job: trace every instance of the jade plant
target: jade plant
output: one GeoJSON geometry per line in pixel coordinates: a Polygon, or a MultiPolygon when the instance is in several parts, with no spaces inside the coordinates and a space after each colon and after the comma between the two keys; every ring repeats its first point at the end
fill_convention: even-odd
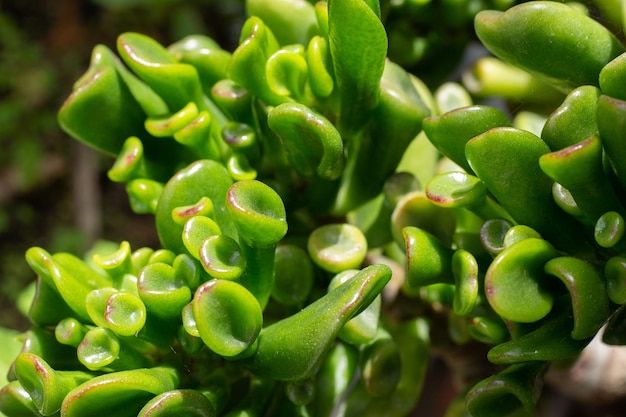
{"type": "Polygon", "coordinates": [[[131,248],[130,242],[100,243],[84,257],[32,247],[25,257],[38,279],[28,315],[33,327],[19,337],[23,347],[8,369],[7,383],[0,391],[0,412],[8,416],[407,416],[417,406],[431,356],[451,352],[480,352],[482,371],[464,378],[446,416],[530,415],[540,399],[546,373],[570,366],[597,334],[607,344],[626,345],[626,239],[626,150],[626,49],[614,32],[623,23],[620,1],[597,1],[597,9],[609,17],[602,26],[583,5],[544,1],[473,4],[446,2],[443,14],[452,28],[474,19],[475,35],[493,55],[480,60],[464,74],[462,84],[429,85],[387,56],[398,55],[401,6],[422,13],[434,12],[420,2],[265,0],[248,0],[238,48],[227,52],[208,36],[192,35],[166,47],[138,32],[119,35],[115,52],[101,44],[94,48],[89,68],[59,111],[58,120],[65,133],[114,158],[107,177],[125,185],[133,211],[153,216],[161,247],[131,248]],[[503,109],[473,102],[491,94],[507,98],[513,106],[503,109]]]}

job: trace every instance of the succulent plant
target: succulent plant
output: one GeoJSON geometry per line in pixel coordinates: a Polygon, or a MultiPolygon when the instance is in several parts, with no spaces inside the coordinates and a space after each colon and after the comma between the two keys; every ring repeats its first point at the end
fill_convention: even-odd
{"type": "MultiPolygon", "coordinates": [[[[37,289],[29,312],[32,328],[20,337],[23,348],[11,364],[6,384],[0,391],[0,411],[8,416],[165,416],[408,416],[419,400],[431,355],[478,349],[492,365],[462,385],[447,415],[498,416],[535,409],[549,366],[575,360],[602,328],[605,343],[623,345],[626,263],[624,252],[626,158],[622,154],[626,105],[626,51],[617,37],[578,7],[549,1],[491,5],[505,11],[477,10],[447,1],[444,15],[453,27],[474,18],[477,37],[495,56],[479,62],[465,77],[467,87],[452,83],[429,88],[419,78],[388,58],[388,33],[403,29],[387,19],[398,5],[361,0],[331,0],[314,4],[301,0],[249,0],[239,45],[231,54],[205,35],[190,36],[167,47],[144,35],[126,32],[118,37],[116,54],[104,45],[95,46],[90,66],[58,113],[61,126],[70,136],[116,158],[108,173],[110,180],[125,183],[132,209],[154,217],[161,248],[132,248],[128,242],[97,246],[85,258],[32,247],[25,258],[37,276],[37,289]],[[539,112],[515,115],[472,101],[481,94],[497,94],[511,99],[545,103],[539,112]]],[[[603,11],[617,6],[607,1],[598,4],[603,11]]]]}

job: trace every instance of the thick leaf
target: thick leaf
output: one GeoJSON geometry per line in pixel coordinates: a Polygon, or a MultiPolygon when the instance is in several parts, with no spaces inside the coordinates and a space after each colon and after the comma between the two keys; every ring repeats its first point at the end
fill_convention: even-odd
{"type": "Polygon", "coordinates": [[[359,130],[368,119],[372,111],[378,104],[380,87],[379,83],[383,73],[387,49],[387,36],[379,15],[363,0],[330,0],[328,4],[329,26],[329,43],[336,80],[341,100],[341,104],[339,120],[339,130],[349,136],[359,130]]]}

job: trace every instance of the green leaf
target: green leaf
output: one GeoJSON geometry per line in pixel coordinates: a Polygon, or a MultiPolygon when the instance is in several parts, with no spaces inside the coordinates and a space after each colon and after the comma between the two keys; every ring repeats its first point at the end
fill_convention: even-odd
{"type": "Polygon", "coordinates": [[[614,58],[625,51],[616,37],[611,34],[609,30],[588,16],[565,4],[549,1],[532,1],[512,7],[505,12],[489,10],[478,13],[475,19],[475,29],[479,38],[488,49],[501,59],[541,77],[565,92],[581,85],[598,85],[598,79],[601,69],[614,58]]]}
{"type": "Polygon", "coordinates": [[[179,376],[173,368],[165,366],[151,368],[122,371],[102,375],[94,378],[70,391],[63,401],[61,412],[65,417],[82,417],[86,416],[101,417],[114,415],[121,417],[135,417],[144,405],[154,396],[176,388],[179,381],[179,376]]]}
{"type": "Polygon", "coordinates": [[[188,64],[178,63],[174,57],[161,45],[156,40],[138,33],[128,32],[119,36],[117,40],[117,49],[123,61],[147,84],[166,102],[171,111],[178,111],[190,102],[202,103],[202,90],[198,73],[194,67],[188,64]]]}
{"type": "Polygon", "coordinates": [[[380,20],[380,14],[376,13],[368,3],[362,0],[330,0],[328,4],[329,26],[329,45],[338,89],[341,101],[338,126],[339,131],[349,136],[360,130],[368,119],[372,111],[378,104],[380,87],[379,83],[383,73],[387,51],[387,38],[384,26],[380,20]]]}
{"type": "Polygon", "coordinates": [[[391,270],[383,265],[373,265],[364,269],[349,280],[302,310],[263,329],[260,333],[256,353],[246,361],[257,375],[263,375],[280,380],[295,381],[311,377],[320,365],[339,331],[347,321],[367,307],[382,290],[391,277],[391,270]],[[310,338],[311,332],[315,332],[316,337],[310,338]]]}
{"type": "Polygon", "coordinates": [[[194,204],[203,197],[207,197],[214,203],[215,217],[223,233],[232,237],[236,237],[236,231],[226,209],[226,193],[232,182],[229,175],[224,166],[217,162],[209,160],[199,160],[181,170],[169,180],[160,196],[156,212],[156,228],[163,247],[171,249],[178,253],[188,253],[182,239],[183,225],[176,222],[172,216],[173,209],[194,204]]]}
{"type": "Polygon", "coordinates": [[[578,222],[568,216],[563,216],[563,212],[556,204],[552,196],[552,181],[541,169],[538,162],[541,156],[551,151],[541,139],[529,132],[513,128],[501,127],[492,129],[472,139],[467,143],[465,151],[470,166],[505,210],[520,224],[526,225],[536,230],[559,249],[568,250],[575,254],[581,254],[592,251],[587,243],[580,237],[584,235],[578,222]]]}
{"type": "Polygon", "coordinates": [[[543,385],[543,376],[547,369],[547,364],[543,362],[530,362],[528,363],[512,365],[503,371],[480,382],[471,389],[467,396],[467,408],[471,415],[477,417],[501,417],[520,409],[530,412],[534,410],[540,396],[543,385]]]}
{"type": "Polygon", "coordinates": [[[274,108],[268,115],[268,125],[274,131],[281,141],[294,169],[304,176],[310,176],[317,175],[322,178],[329,179],[336,179],[341,175],[344,165],[344,153],[342,137],[333,124],[324,117],[302,104],[296,103],[284,103],[274,108]]]}
{"type": "Polygon", "coordinates": [[[242,353],[254,343],[261,329],[263,322],[262,310],[257,300],[246,288],[235,282],[226,280],[211,280],[202,285],[197,289],[192,304],[193,312],[200,337],[211,350],[220,355],[227,357],[233,357],[242,353]]]}
{"type": "Polygon", "coordinates": [[[545,263],[551,259],[557,257],[557,252],[549,242],[537,238],[527,238],[507,248],[497,256],[488,268],[485,279],[485,292],[490,305],[503,318],[518,322],[532,322],[537,321],[544,317],[550,312],[553,302],[553,296],[547,289],[544,267],[545,263]]]}
{"type": "Polygon", "coordinates": [[[258,16],[271,29],[280,45],[302,44],[306,45],[312,37],[319,32],[314,6],[309,2],[305,0],[247,0],[245,3],[247,12],[249,16],[258,16]]]}

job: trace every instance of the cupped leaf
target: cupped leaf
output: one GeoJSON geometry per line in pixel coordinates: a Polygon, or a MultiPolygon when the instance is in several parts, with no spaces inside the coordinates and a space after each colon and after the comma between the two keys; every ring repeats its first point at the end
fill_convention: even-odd
{"type": "Polygon", "coordinates": [[[496,255],[506,248],[504,240],[507,232],[514,225],[509,221],[498,218],[486,220],[481,227],[480,234],[480,238],[483,245],[487,250],[489,252],[496,255]]]}
{"type": "Polygon", "coordinates": [[[480,382],[471,389],[466,398],[467,409],[474,417],[500,417],[520,409],[530,413],[534,410],[542,391],[543,385],[543,376],[547,370],[547,362],[539,361],[513,365],[503,371],[480,382]]]}
{"type": "Polygon", "coordinates": [[[509,330],[501,318],[494,315],[495,316],[478,316],[469,318],[466,323],[466,331],[472,338],[482,343],[492,345],[502,343],[508,339],[510,335],[509,330]]]}
{"type": "Polygon", "coordinates": [[[58,342],[70,346],[77,347],[83,339],[89,329],[77,320],[73,318],[67,318],[58,322],[57,326],[55,328],[55,336],[58,342]]]}
{"type": "Polygon", "coordinates": [[[242,239],[253,247],[265,247],[274,245],[284,237],[287,231],[286,213],[284,205],[279,195],[271,187],[257,180],[246,180],[234,183],[227,191],[226,199],[228,211],[242,239]]]}
{"type": "Polygon", "coordinates": [[[139,296],[150,313],[165,319],[172,319],[178,317],[183,307],[191,300],[192,296],[191,290],[183,278],[174,267],[164,263],[156,262],[150,264],[143,268],[138,278],[138,288],[139,296]]]}
{"type": "Polygon", "coordinates": [[[120,352],[120,342],[118,337],[110,330],[101,327],[97,327],[88,331],[83,339],[77,349],[77,354],[79,359],[87,369],[94,370],[98,370],[110,365],[119,358],[120,352]]]}
{"type": "Polygon", "coordinates": [[[124,143],[113,166],[109,170],[107,174],[110,180],[116,182],[126,182],[137,178],[149,176],[146,172],[146,161],[144,155],[143,145],[140,139],[134,136],[130,136],[124,143]]]}
{"type": "Polygon", "coordinates": [[[367,251],[367,241],[361,231],[355,226],[345,223],[340,224],[332,224],[319,227],[310,234],[307,245],[309,254],[314,262],[322,268],[330,272],[338,273],[344,270],[358,268],[364,261],[367,251]]]}
{"type": "Polygon", "coordinates": [[[128,292],[118,292],[111,294],[107,300],[106,308],[104,316],[104,320],[107,326],[117,334],[121,336],[132,336],[137,334],[145,325],[147,313],[145,305],[139,297],[128,292]]]}
{"type": "Polygon", "coordinates": [[[456,222],[454,212],[449,208],[441,207],[434,204],[428,199],[424,191],[416,191],[405,194],[397,203],[392,213],[391,222],[392,234],[397,243],[403,244],[404,240],[402,236],[404,228],[408,226],[417,227],[431,234],[445,244],[451,244],[456,222]]]}
{"type": "Polygon", "coordinates": [[[594,237],[596,242],[601,246],[605,248],[610,248],[614,247],[621,250],[621,246],[616,246],[621,242],[626,226],[626,222],[621,214],[613,211],[609,211],[601,215],[595,224],[594,231],[594,237]]]}
{"type": "Polygon", "coordinates": [[[541,235],[536,231],[528,226],[522,225],[515,225],[506,231],[506,233],[504,236],[504,247],[505,249],[525,239],[532,238],[541,239],[541,235]]]}
{"type": "Polygon", "coordinates": [[[232,237],[236,237],[236,231],[226,209],[226,193],[232,182],[228,173],[222,164],[211,160],[199,160],[181,170],[169,180],[160,196],[156,212],[156,226],[160,241],[164,247],[179,253],[188,253],[182,239],[183,225],[176,222],[172,217],[172,211],[177,208],[196,204],[203,196],[208,198],[214,203],[215,218],[223,233],[232,237]]]}
{"type": "Polygon", "coordinates": [[[245,123],[250,123],[252,119],[252,95],[248,90],[229,79],[221,79],[212,86],[210,93],[212,99],[229,118],[233,120],[245,123]]]}
{"type": "Polygon", "coordinates": [[[161,137],[172,137],[177,132],[192,122],[198,115],[198,106],[193,102],[189,102],[179,110],[171,115],[158,117],[150,117],[145,120],[145,129],[152,135],[158,138],[161,137]]]}
{"type": "Polygon", "coordinates": [[[172,219],[178,224],[184,226],[189,219],[195,216],[203,216],[211,218],[214,218],[215,214],[215,209],[212,201],[207,197],[202,196],[195,204],[173,208],[172,213],[172,219]]]}
{"type": "Polygon", "coordinates": [[[292,97],[298,99],[302,97],[304,93],[305,84],[307,80],[308,67],[304,56],[300,53],[284,49],[276,52],[269,58],[266,64],[266,74],[268,85],[273,91],[280,95],[292,97]]]}
{"type": "Polygon", "coordinates": [[[192,304],[193,311],[199,335],[207,346],[217,354],[227,357],[233,357],[242,353],[254,343],[261,330],[263,322],[262,310],[257,300],[246,288],[235,282],[226,280],[211,280],[200,286],[196,291],[192,304]]]}
{"type": "Polygon", "coordinates": [[[193,216],[186,221],[183,228],[182,239],[189,253],[196,259],[200,259],[200,248],[205,240],[210,237],[222,234],[219,225],[211,218],[204,216],[193,216]]]}
{"type": "Polygon", "coordinates": [[[558,257],[548,261],[544,267],[545,272],[560,279],[569,292],[572,303],[572,310],[574,326],[570,336],[574,339],[580,340],[593,337],[608,318],[610,313],[610,305],[603,277],[593,265],[580,259],[572,257],[558,257]]]}
{"type": "Polygon", "coordinates": [[[244,273],[246,266],[246,260],[238,243],[233,239],[223,235],[215,235],[207,238],[203,241],[199,249],[199,254],[202,265],[207,273],[212,277],[217,279],[236,280],[244,273]]]}
{"type": "Polygon", "coordinates": [[[280,139],[294,168],[303,175],[308,176],[316,175],[328,179],[336,179],[341,175],[344,165],[344,154],[342,137],[333,124],[324,117],[302,104],[296,103],[285,103],[274,108],[268,115],[268,125],[280,139]]]}
{"type": "Polygon", "coordinates": [[[133,272],[132,269],[133,267],[131,257],[131,248],[128,241],[124,241],[120,243],[119,247],[116,251],[107,254],[97,253],[93,254],[92,259],[94,263],[105,271],[114,279],[133,272]]]}
{"type": "Polygon", "coordinates": [[[306,251],[299,247],[291,244],[281,244],[276,249],[274,264],[274,279],[271,294],[272,298],[284,305],[298,305],[304,302],[309,295],[313,287],[315,276],[313,264],[306,251]]]}
{"type": "Polygon", "coordinates": [[[485,290],[490,306],[503,318],[517,322],[535,322],[546,316],[552,308],[553,302],[553,295],[547,288],[544,266],[547,261],[557,256],[557,252],[551,244],[544,240],[536,238],[527,238],[507,248],[496,257],[487,270],[485,280],[485,290]]]}
{"type": "Polygon", "coordinates": [[[326,98],[333,92],[335,84],[332,73],[333,73],[332,66],[327,38],[320,36],[314,36],[309,43],[306,52],[306,56],[307,64],[309,69],[308,74],[308,81],[313,94],[321,98],[326,98]]]}
{"type": "Polygon", "coordinates": [[[565,299],[559,299],[553,311],[544,320],[540,322],[538,327],[509,341],[497,345],[488,351],[488,358],[491,363],[502,365],[514,364],[522,362],[559,360],[575,358],[592,339],[573,339],[571,335],[573,326],[571,315],[571,303],[565,299]]]}
{"type": "Polygon", "coordinates": [[[622,256],[616,256],[609,259],[604,266],[604,275],[606,282],[607,293],[611,301],[620,305],[626,304],[626,258],[622,256]]]}

